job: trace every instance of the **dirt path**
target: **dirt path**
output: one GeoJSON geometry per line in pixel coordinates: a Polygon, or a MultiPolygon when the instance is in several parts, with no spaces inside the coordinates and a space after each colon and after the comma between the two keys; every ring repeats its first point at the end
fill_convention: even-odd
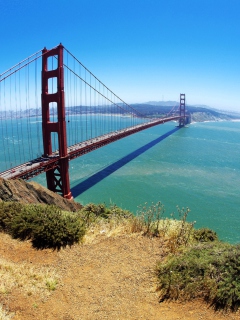
{"type": "Polygon", "coordinates": [[[114,237],[99,236],[92,244],[77,245],[59,252],[53,252],[49,250],[37,251],[31,248],[30,243],[23,243],[10,239],[8,235],[0,234],[0,257],[19,264],[23,263],[30,264],[36,267],[54,267],[60,278],[57,288],[50,296],[44,298],[35,294],[27,295],[21,294],[18,288],[13,289],[11,294],[0,294],[1,302],[5,309],[15,313],[14,320],[90,320],[107,319],[136,320],[141,319],[154,320],[158,319],[171,320],[201,320],[205,319],[218,320],[226,319],[233,320],[240,319],[240,314],[224,314],[215,312],[204,303],[199,301],[182,304],[174,302],[168,303],[159,303],[156,288],[156,281],[154,271],[156,261],[160,260],[163,253],[161,244],[158,239],[150,239],[137,235],[126,235],[114,237]]]}

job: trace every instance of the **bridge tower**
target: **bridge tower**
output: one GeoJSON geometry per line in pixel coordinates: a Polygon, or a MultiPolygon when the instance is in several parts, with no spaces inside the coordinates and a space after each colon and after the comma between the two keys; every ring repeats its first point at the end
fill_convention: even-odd
{"type": "Polygon", "coordinates": [[[179,110],[180,112],[179,127],[183,127],[185,124],[185,94],[180,94],[180,106],[179,110]]]}
{"type": "Polygon", "coordinates": [[[69,173],[69,163],[67,151],[67,142],[66,127],[65,112],[64,89],[63,52],[63,47],[61,44],[55,48],[48,50],[45,47],[42,51],[42,120],[43,140],[44,156],[52,156],[52,140],[51,133],[57,133],[58,139],[59,155],[58,166],[46,172],[47,188],[52,191],[60,194],[67,199],[72,199],[72,195],[70,190],[69,173]],[[50,103],[54,103],[53,102],[57,104],[57,122],[52,122],[50,118],[50,103]],[[49,93],[48,88],[48,80],[56,77],[57,91],[53,93],[49,93]],[[57,60],[57,68],[53,70],[48,70],[48,58],[54,56],[57,60]]]}

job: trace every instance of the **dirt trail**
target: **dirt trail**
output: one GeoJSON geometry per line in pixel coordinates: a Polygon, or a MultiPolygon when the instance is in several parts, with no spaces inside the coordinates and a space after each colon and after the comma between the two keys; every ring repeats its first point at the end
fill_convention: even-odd
{"type": "Polygon", "coordinates": [[[141,319],[152,320],[160,319],[167,320],[201,320],[205,319],[218,320],[226,319],[233,320],[240,319],[240,314],[226,314],[215,312],[203,302],[197,301],[182,304],[174,302],[168,303],[159,303],[156,288],[156,280],[154,272],[154,267],[163,254],[162,245],[158,239],[151,239],[137,235],[125,235],[113,237],[99,236],[93,243],[78,245],[56,252],[49,250],[37,251],[31,248],[30,243],[17,241],[4,234],[0,234],[0,257],[12,262],[30,264],[36,267],[54,267],[60,278],[57,288],[49,297],[43,298],[33,293],[29,296],[21,294],[18,288],[13,289],[11,294],[4,295],[0,293],[0,301],[5,309],[15,313],[14,320],[92,320],[104,319],[135,320],[141,319]]]}

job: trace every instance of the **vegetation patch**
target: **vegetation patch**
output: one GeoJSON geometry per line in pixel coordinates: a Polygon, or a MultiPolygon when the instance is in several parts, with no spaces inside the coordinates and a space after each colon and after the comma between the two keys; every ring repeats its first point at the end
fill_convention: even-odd
{"type": "Polygon", "coordinates": [[[195,229],[193,233],[193,239],[199,242],[210,242],[218,240],[218,237],[216,232],[208,228],[202,228],[198,229],[195,229]]]}
{"type": "Polygon", "coordinates": [[[96,204],[90,203],[86,205],[78,212],[78,214],[84,221],[87,226],[89,226],[93,223],[95,223],[102,219],[109,220],[113,219],[113,218],[121,220],[124,219],[133,217],[132,212],[131,214],[128,210],[120,209],[122,208],[115,206],[117,205],[113,205],[108,208],[105,204],[96,204]]]}
{"type": "Polygon", "coordinates": [[[57,249],[71,245],[81,240],[85,233],[85,228],[84,223],[77,213],[63,212],[55,206],[31,205],[24,205],[13,202],[8,203],[6,202],[0,202],[0,228],[4,231],[12,235],[13,238],[17,238],[23,240],[31,239],[33,246],[39,249],[50,248],[57,249]]]}
{"type": "Polygon", "coordinates": [[[240,245],[232,245],[215,241],[214,242],[200,243],[187,249],[182,253],[172,256],[168,256],[165,263],[159,263],[157,267],[157,273],[159,281],[160,299],[162,301],[168,299],[177,299],[184,300],[202,297],[217,309],[219,308],[237,310],[240,305],[240,245]]]}
{"type": "Polygon", "coordinates": [[[0,258],[0,277],[1,281],[0,288],[0,295],[6,295],[11,294],[13,289],[18,289],[24,294],[28,296],[33,294],[37,294],[42,297],[49,295],[51,291],[55,289],[57,285],[59,277],[54,270],[48,267],[34,267],[30,264],[26,263],[15,263],[7,261],[4,259],[0,258]]]}
{"type": "Polygon", "coordinates": [[[97,204],[89,203],[82,208],[78,213],[79,217],[83,220],[86,226],[86,233],[83,241],[91,242],[99,235],[103,234],[109,236],[115,236],[119,234],[130,233],[131,227],[131,222],[134,218],[133,214],[126,210],[120,208],[115,205],[108,207],[104,204],[97,204]]]}
{"type": "Polygon", "coordinates": [[[8,320],[13,319],[15,314],[13,313],[9,313],[5,310],[4,309],[2,305],[0,303],[0,319],[3,320],[8,320]]]}
{"type": "MultiPolygon", "coordinates": [[[[34,247],[39,249],[46,248],[58,249],[81,241],[86,233],[110,233],[121,227],[121,234],[126,231],[130,233],[139,233],[151,237],[158,237],[164,240],[167,257],[164,263],[157,264],[158,287],[160,294],[160,300],[173,299],[187,300],[197,298],[203,298],[217,308],[236,310],[240,307],[240,245],[233,245],[219,242],[215,232],[206,228],[195,230],[194,223],[187,222],[189,209],[177,208],[178,216],[177,220],[172,214],[171,219],[164,217],[164,207],[161,202],[149,205],[147,203],[139,209],[137,216],[114,205],[108,208],[103,204],[88,204],[76,213],[62,211],[54,206],[32,205],[25,205],[14,202],[0,202],[0,230],[10,234],[15,238],[31,241],[34,247]]],[[[0,295],[8,295],[15,287],[29,295],[40,292],[45,292],[49,294],[57,288],[59,278],[50,270],[34,269],[25,264],[19,265],[0,260],[0,295]]]]}

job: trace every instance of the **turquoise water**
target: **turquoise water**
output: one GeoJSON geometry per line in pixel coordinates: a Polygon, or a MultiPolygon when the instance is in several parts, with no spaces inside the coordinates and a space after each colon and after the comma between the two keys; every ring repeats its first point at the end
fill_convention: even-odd
{"type": "MultiPolygon", "coordinates": [[[[214,229],[222,239],[234,243],[240,243],[240,154],[240,122],[221,122],[195,123],[179,130],[175,128],[176,123],[172,122],[149,129],[118,141],[88,154],[70,162],[70,175],[71,187],[75,200],[83,204],[91,202],[98,203],[115,204],[136,213],[138,207],[146,202],[150,204],[160,201],[164,204],[167,217],[174,212],[177,218],[177,206],[191,209],[188,217],[188,221],[196,221],[196,227],[208,227],[214,229]]],[[[27,131],[23,123],[18,130],[24,134],[19,141],[15,139],[17,133],[12,132],[12,138],[6,138],[7,133],[5,129],[1,130],[3,137],[2,142],[0,167],[4,170],[5,157],[10,159],[13,152],[16,162],[21,149],[29,147],[27,143],[21,146],[23,139],[27,138],[27,131]],[[10,149],[8,157],[4,156],[6,148],[10,149]],[[13,147],[9,146],[6,141],[10,139],[13,147]]],[[[37,145],[32,134],[33,153],[32,158],[36,157],[35,152],[41,152],[41,143],[37,145]]],[[[33,179],[44,185],[46,185],[44,174],[33,179]]],[[[31,121],[30,128],[36,128],[36,121],[31,121]]],[[[38,129],[36,137],[40,134],[38,129]]],[[[74,136],[72,140],[79,138],[74,136]]]]}
{"type": "Polygon", "coordinates": [[[190,208],[189,221],[196,221],[196,227],[208,227],[214,229],[219,235],[221,239],[234,243],[240,243],[240,161],[240,122],[220,122],[212,123],[193,123],[187,128],[180,129],[120,167],[119,162],[134,151],[144,146],[175,127],[175,123],[170,123],[146,130],[142,132],[95,151],[70,163],[71,169],[71,187],[75,190],[75,186],[79,185],[90,176],[100,171],[104,177],[108,169],[115,166],[116,170],[81,194],[75,197],[75,200],[85,204],[89,202],[115,204],[136,213],[139,205],[160,201],[164,204],[167,216],[173,213],[177,216],[176,206],[190,208]]]}

